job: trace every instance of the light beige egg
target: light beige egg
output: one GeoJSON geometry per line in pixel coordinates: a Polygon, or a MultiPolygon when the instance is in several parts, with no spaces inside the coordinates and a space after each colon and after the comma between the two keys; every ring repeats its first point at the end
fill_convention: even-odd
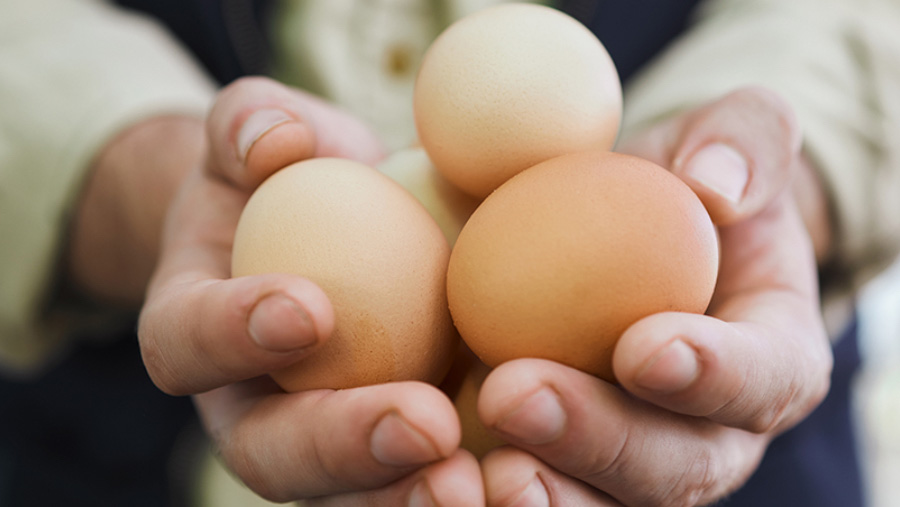
{"type": "Polygon", "coordinates": [[[558,10],[534,4],[506,4],[479,11],[454,23],[437,38],[424,57],[414,88],[414,114],[419,138],[435,165],[448,180],[471,195],[482,198],[516,173],[547,159],[570,152],[612,148],[619,129],[622,104],[621,86],[613,63],[601,42],[582,24],[558,10]]]}
{"type": "Polygon", "coordinates": [[[256,190],[243,210],[234,240],[232,268],[233,277],[267,273],[290,273],[304,276],[319,285],[329,297],[335,311],[335,329],[328,342],[305,359],[270,375],[287,391],[327,388],[338,389],[401,380],[421,380],[437,384],[444,376],[452,360],[458,337],[448,314],[445,286],[449,247],[439,227],[420,203],[401,187],[372,168],[347,160],[324,157],[294,164],[275,173],[256,190]]]}
{"type": "Polygon", "coordinates": [[[554,360],[613,381],[611,359],[617,339],[631,324],[648,315],[666,311],[704,313],[711,299],[718,272],[718,244],[716,231],[702,203],[686,184],[665,169],[640,158],[608,152],[586,152],[556,157],[518,174],[495,191],[478,208],[463,229],[452,252],[448,274],[448,295],[452,317],[465,343],[491,368],[505,361],[527,356],[554,360]]]}

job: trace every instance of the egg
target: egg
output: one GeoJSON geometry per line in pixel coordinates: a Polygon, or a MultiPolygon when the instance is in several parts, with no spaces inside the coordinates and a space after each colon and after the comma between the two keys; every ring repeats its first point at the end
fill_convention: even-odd
{"type": "Polygon", "coordinates": [[[472,196],[483,198],[513,175],[544,160],[570,152],[612,148],[618,133],[622,107],[621,85],[614,64],[601,42],[581,23],[558,10],[534,4],[505,4],[476,12],[461,19],[443,31],[426,52],[416,78],[413,101],[414,116],[419,139],[437,168],[449,181],[472,196]]]}
{"type": "Polygon", "coordinates": [[[334,158],[318,158],[291,165],[273,174],[253,193],[241,215],[234,239],[232,258],[233,277],[269,273],[289,273],[304,276],[319,285],[329,297],[335,312],[335,328],[329,340],[304,360],[270,374],[286,392],[322,388],[340,389],[401,380],[420,380],[438,384],[449,368],[459,339],[451,321],[445,292],[449,246],[441,231],[424,207],[409,193],[377,170],[356,162],[334,158]]]}
{"type": "Polygon", "coordinates": [[[616,341],[631,324],[648,315],[666,311],[703,313],[709,304],[716,282],[719,256],[717,233],[702,203],[686,184],[663,168],[640,158],[611,152],[595,151],[562,155],[525,170],[501,186],[480,205],[463,228],[452,252],[448,270],[448,298],[451,314],[464,341],[483,362],[492,367],[515,358],[534,357],[554,360],[611,381],[615,380],[611,360],[616,341]]]}
{"type": "Polygon", "coordinates": [[[450,183],[437,171],[422,147],[412,147],[394,152],[377,166],[378,170],[399,184],[413,195],[426,209],[441,229],[452,248],[454,243],[466,221],[481,201],[466,194],[450,183]]]}

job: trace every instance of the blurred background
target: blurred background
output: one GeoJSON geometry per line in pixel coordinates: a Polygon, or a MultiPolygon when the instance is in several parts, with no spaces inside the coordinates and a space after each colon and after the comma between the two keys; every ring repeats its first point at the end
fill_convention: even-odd
{"type": "Polygon", "coordinates": [[[855,387],[856,400],[855,405],[860,437],[864,478],[868,483],[871,507],[895,507],[900,505],[900,262],[895,262],[891,268],[867,285],[860,297],[860,350],[864,366],[857,377],[855,387]]]}

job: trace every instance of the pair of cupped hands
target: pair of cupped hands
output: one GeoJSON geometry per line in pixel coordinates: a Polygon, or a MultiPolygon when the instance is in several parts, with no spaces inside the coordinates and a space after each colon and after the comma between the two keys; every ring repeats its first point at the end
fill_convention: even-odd
{"type": "Polygon", "coordinates": [[[460,423],[452,402],[436,387],[418,382],[401,382],[350,389],[284,393],[265,374],[316,353],[335,326],[329,298],[314,283],[299,276],[276,274],[230,279],[231,240],[242,209],[253,190],[269,175],[290,163],[318,156],[348,157],[373,165],[384,156],[379,142],[359,121],[312,96],[263,78],[246,78],[222,90],[207,119],[208,151],[205,163],[186,178],[168,213],[160,258],[140,317],[139,334],[144,362],[153,381],[167,393],[193,396],[203,422],[227,466],[259,495],[275,501],[306,500],[308,505],[463,506],[695,505],[710,502],[739,487],[756,468],[770,440],[808,415],[827,393],[832,357],[820,313],[813,243],[795,181],[808,169],[801,156],[799,130],[790,108],[776,95],[763,89],[742,89],[661,123],[622,144],[619,150],[647,158],[679,175],[701,198],[719,229],[721,244],[720,276],[708,314],[659,313],[637,322],[622,335],[613,357],[618,386],[549,360],[523,359],[502,364],[488,376],[479,394],[478,413],[484,425],[510,444],[478,460],[460,447],[460,423]]]}

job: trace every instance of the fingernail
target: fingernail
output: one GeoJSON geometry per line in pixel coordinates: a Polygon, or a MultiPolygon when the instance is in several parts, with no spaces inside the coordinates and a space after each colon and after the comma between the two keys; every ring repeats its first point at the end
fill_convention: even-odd
{"type": "Polygon", "coordinates": [[[635,383],[640,387],[661,394],[671,394],[684,390],[699,377],[700,369],[696,351],[682,340],[675,340],[660,351],[648,361],[635,378],[635,383]]]}
{"type": "Polygon", "coordinates": [[[539,477],[535,477],[522,492],[508,507],[550,507],[550,502],[548,492],[539,477]]]}
{"type": "Polygon", "coordinates": [[[437,506],[426,480],[422,479],[414,486],[410,494],[408,505],[410,507],[437,507],[437,506]]]}
{"type": "Polygon", "coordinates": [[[509,413],[494,427],[498,430],[522,443],[536,445],[548,443],[560,437],[563,432],[566,421],[566,415],[561,405],[558,395],[551,389],[545,387],[533,394],[520,405],[509,413]]]}
{"type": "Polygon", "coordinates": [[[253,144],[266,133],[274,127],[284,123],[293,121],[295,120],[283,111],[276,109],[260,109],[252,114],[245,120],[238,133],[236,141],[239,158],[241,161],[245,160],[253,144]]]}
{"type": "Polygon", "coordinates": [[[425,464],[440,459],[440,454],[432,443],[424,436],[410,425],[396,412],[390,412],[377,423],[370,437],[370,450],[376,460],[383,464],[392,466],[401,467],[425,464]]]}
{"type": "Polygon", "coordinates": [[[312,319],[296,301],[282,294],[273,294],[265,297],[257,303],[253,309],[248,322],[248,333],[257,344],[264,349],[275,352],[286,352],[308,347],[314,344],[317,340],[317,333],[312,319]]]}
{"type": "Polygon", "coordinates": [[[723,143],[713,143],[700,150],[686,163],[685,172],[688,177],[731,202],[736,204],[741,200],[749,179],[749,170],[747,161],[737,150],[723,143]]]}

